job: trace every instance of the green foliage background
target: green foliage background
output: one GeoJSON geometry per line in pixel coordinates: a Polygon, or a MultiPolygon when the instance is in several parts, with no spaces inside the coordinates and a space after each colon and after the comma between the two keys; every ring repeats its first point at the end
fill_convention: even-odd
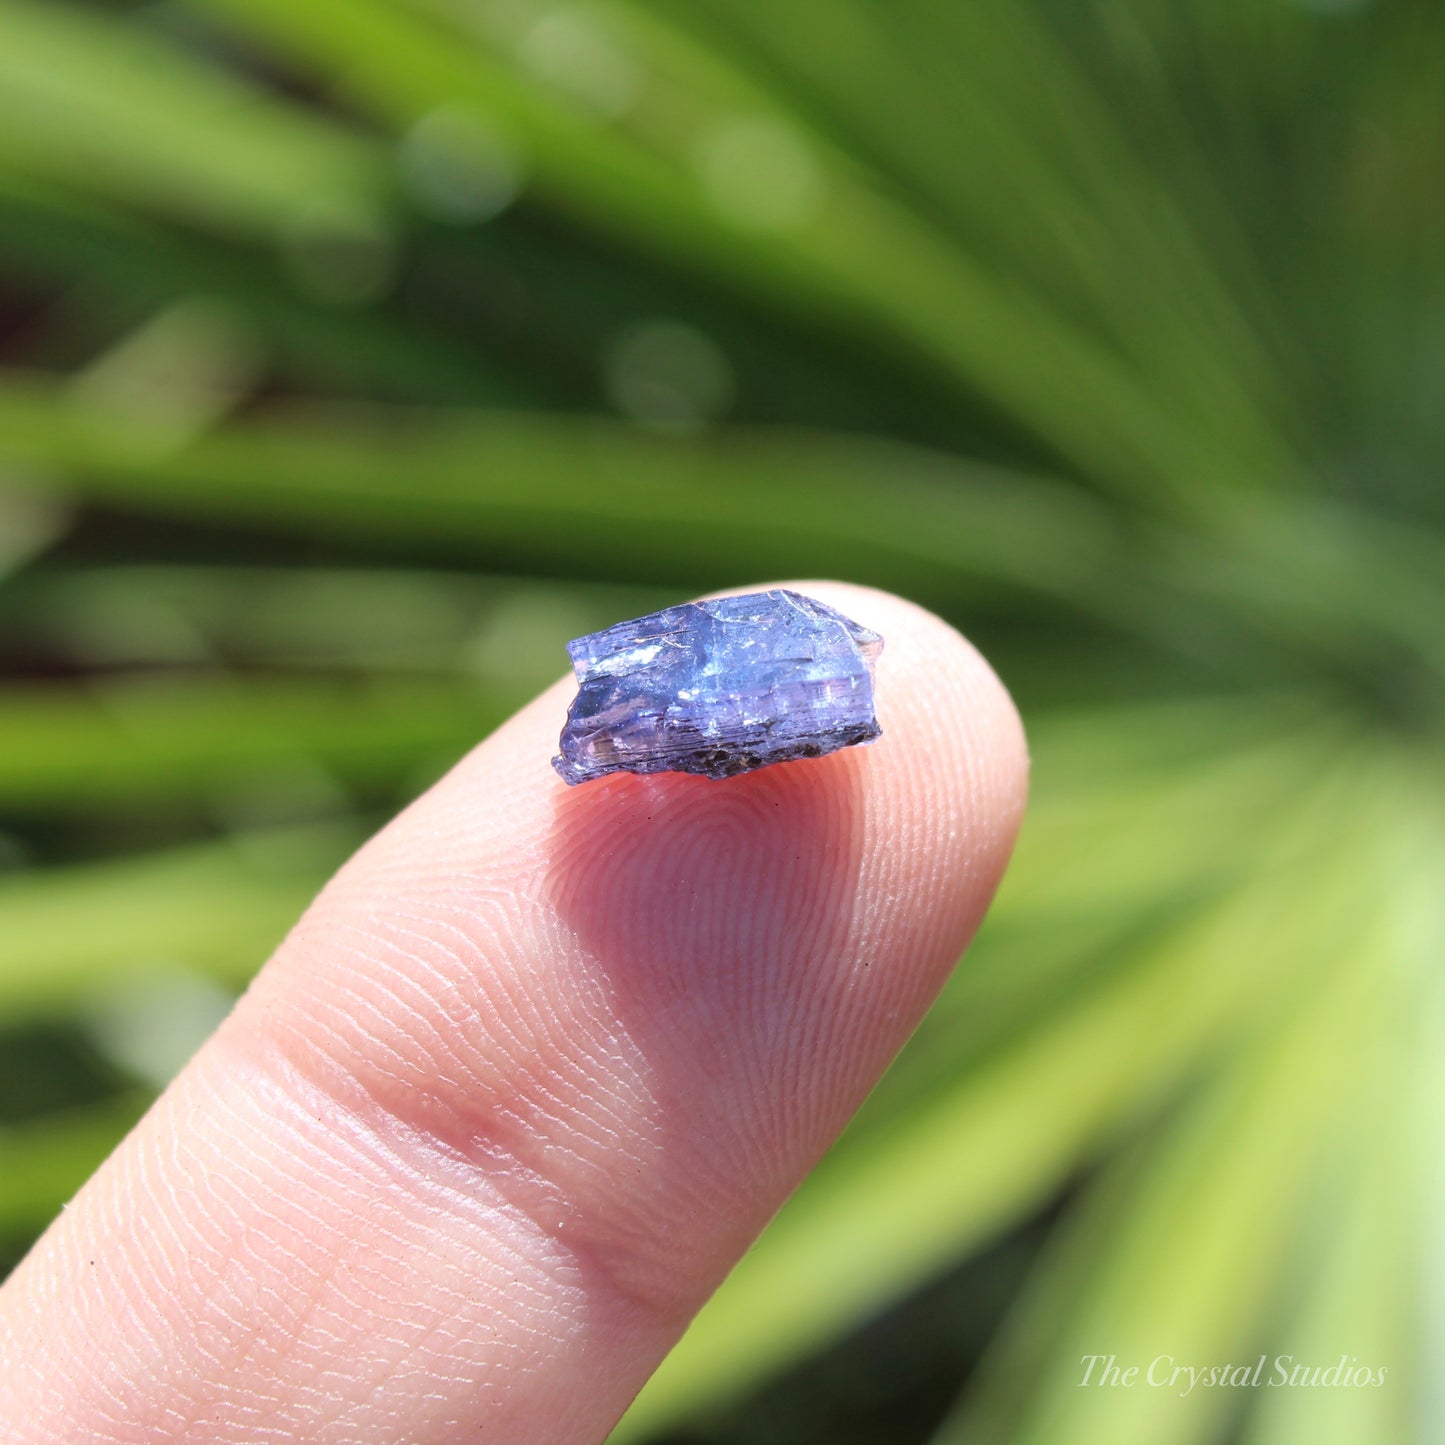
{"type": "Polygon", "coordinates": [[[697,1322],[617,1439],[1355,1443],[1445,1439],[1438,1380],[1441,1260],[1442,671],[1445,667],[1445,9],[1427,0],[582,0],[169,0],[143,4],[0,0],[0,851],[0,1231],[12,1260],[124,1131],[340,859],[371,828],[561,667],[565,638],[710,586],[828,574],[900,589],[968,629],[1020,699],[1035,751],[1035,804],[997,911],[941,1002],[853,1127],[697,1322]],[[1389,1368],[1384,1388],[1081,1390],[1081,1355],[1212,1364],[1276,1355],[1389,1368]]]}

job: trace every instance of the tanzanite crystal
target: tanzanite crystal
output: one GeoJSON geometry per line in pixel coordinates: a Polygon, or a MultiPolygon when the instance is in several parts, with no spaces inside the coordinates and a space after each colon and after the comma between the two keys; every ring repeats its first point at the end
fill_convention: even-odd
{"type": "Polygon", "coordinates": [[[873,666],[883,639],[825,604],[792,591],[776,590],[676,606],[574,640],[567,645],[579,685],[552,764],[569,785],[621,771],[644,773],[680,771],[721,779],[784,760],[818,756],[880,736],[874,710],[873,666]]]}

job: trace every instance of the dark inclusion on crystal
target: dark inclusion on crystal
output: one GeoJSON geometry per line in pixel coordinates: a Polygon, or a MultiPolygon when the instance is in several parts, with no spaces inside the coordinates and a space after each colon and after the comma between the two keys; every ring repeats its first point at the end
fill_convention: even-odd
{"type": "Polygon", "coordinates": [[[818,756],[880,736],[874,709],[873,666],[883,639],[825,604],[791,591],[776,590],[676,606],[574,640],[567,646],[579,684],[553,765],[569,785],[621,771],[644,773],[680,771],[721,779],[781,761],[818,756]]]}

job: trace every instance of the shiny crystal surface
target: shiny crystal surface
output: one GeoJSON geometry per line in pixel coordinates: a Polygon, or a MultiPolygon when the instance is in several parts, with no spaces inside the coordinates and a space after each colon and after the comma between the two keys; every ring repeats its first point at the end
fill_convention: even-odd
{"type": "Polygon", "coordinates": [[[785,589],[675,606],[574,640],[567,645],[579,686],[552,764],[567,783],[576,784],[617,771],[644,773],[680,771],[721,779],[781,761],[818,756],[880,736],[874,709],[873,665],[883,645],[881,637],[823,603],[785,589]]]}

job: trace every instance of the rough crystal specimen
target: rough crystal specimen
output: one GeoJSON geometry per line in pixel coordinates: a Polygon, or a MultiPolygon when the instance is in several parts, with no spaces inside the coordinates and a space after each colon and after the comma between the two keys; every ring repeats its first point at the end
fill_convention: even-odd
{"type": "Polygon", "coordinates": [[[721,779],[784,760],[818,756],[880,736],[874,710],[873,665],[883,645],[881,637],[825,604],[792,591],[776,590],[676,606],[574,640],[567,645],[579,685],[552,764],[569,785],[621,771],[644,773],[680,771],[721,779]]]}

